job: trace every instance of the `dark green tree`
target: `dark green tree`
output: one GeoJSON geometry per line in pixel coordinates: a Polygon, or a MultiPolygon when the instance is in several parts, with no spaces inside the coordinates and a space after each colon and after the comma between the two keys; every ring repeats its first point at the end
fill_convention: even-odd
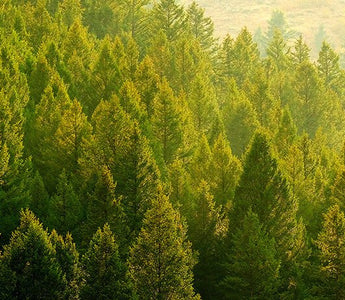
{"type": "Polygon", "coordinates": [[[81,260],[85,275],[85,284],[81,291],[81,299],[130,299],[129,287],[126,278],[126,267],[120,260],[117,242],[108,224],[105,224],[103,228],[97,230],[90,242],[87,252],[83,255],[81,260]]]}
{"type": "Polygon", "coordinates": [[[9,244],[4,247],[4,251],[0,257],[1,273],[0,295],[5,299],[55,299],[62,298],[67,287],[67,283],[62,270],[56,258],[56,251],[51,241],[50,241],[48,232],[44,230],[42,225],[29,210],[21,211],[21,221],[20,225],[13,233],[9,244]],[[3,276],[4,273],[7,277],[3,276]]]}
{"type": "Polygon", "coordinates": [[[70,232],[74,233],[76,229],[80,225],[83,214],[82,206],[78,196],[74,190],[74,189],[65,170],[61,174],[58,179],[56,195],[55,193],[50,200],[48,211],[48,216],[47,223],[49,224],[50,228],[55,229],[59,232],[63,234],[70,232]]]}
{"type": "Polygon", "coordinates": [[[273,299],[278,298],[278,289],[280,285],[279,271],[280,267],[280,262],[277,254],[275,242],[265,231],[264,226],[260,223],[259,218],[256,214],[249,210],[243,221],[242,227],[237,229],[233,234],[232,241],[233,245],[227,257],[227,261],[225,265],[226,275],[221,283],[224,299],[273,299]]]}
{"type": "Polygon", "coordinates": [[[181,222],[179,213],[174,210],[167,197],[161,193],[154,201],[151,209],[147,211],[141,231],[137,240],[131,248],[128,264],[130,277],[133,283],[135,292],[140,299],[199,299],[199,296],[194,294],[193,285],[193,276],[192,269],[195,264],[195,259],[193,256],[190,243],[186,239],[186,232],[183,223],[181,222]]]}
{"type": "Polygon", "coordinates": [[[320,285],[317,289],[320,296],[327,295],[328,299],[340,299],[344,298],[344,291],[343,287],[345,280],[345,246],[344,242],[345,236],[345,221],[344,214],[338,205],[333,205],[324,216],[323,227],[315,243],[318,248],[320,264],[319,268],[320,274],[320,285]]]}
{"type": "Polygon", "coordinates": [[[182,6],[181,6],[174,0],[161,0],[155,4],[152,11],[152,20],[151,24],[153,33],[158,32],[156,31],[162,30],[166,36],[169,42],[176,41],[178,37],[180,37],[184,30],[185,23],[185,14],[182,6]]]}

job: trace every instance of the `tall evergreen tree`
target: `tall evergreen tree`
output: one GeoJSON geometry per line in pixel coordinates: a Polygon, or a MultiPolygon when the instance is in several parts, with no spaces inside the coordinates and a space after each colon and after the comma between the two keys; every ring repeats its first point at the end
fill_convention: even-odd
{"type": "Polygon", "coordinates": [[[228,221],[222,213],[220,207],[216,208],[215,203],[208,184],[206,181],[202,180],[198,186],[195,200],[195,204],[190,217],[188,234],[192,243],[193,249],[197,251],[199,255],[198,258],[199,260],[194,269],[195,279],[195,287],[202,297],[204,299],[212,299],[217,296],[217,290],[219,267],[217,262],[219,258],[217,252],[219,249],[219,242],[226,234],[228,221]]]}
{"type": "Polygon", "coordinates": [[[188,7],[186,16],[189,29],[191,33],[200,43],[203,49],[211,53],[214,49],[215,45],[214,30],[214,25],[212,19],[204,16],[204,9],[199,6],[194,0],[191,5],[188,7]]]}
{"type": "Polygon", "coordinates": [[[259,218],[255,213],[249,210],[243,221],[243,226],[235,231],[232,239],[233,246],[230,252],[227,256],[227,262],[225,265],[226,275],[221,284],[224,299],[273,299],[278,298],[278,290],[280,283],[279,273],[280,263],[276,250],[275,241],[265,231],[264,226],[260,223],[259,218]]]}
{"type": "Polygon", "coordinates": [[[211,173],[213,180],[214,185],[211,189],[215,198],[216,205],[229,205],[233,198],[235,190],[241,171],[241,164],[239,160],[232,154],[230,146],[223,135],[219,135],[215,142],[212,150],[211,173]]]}
{"type": "Polygon", "coordinates": [[[297,218],[297,205],[296,200],[291,195],[290,188],[286,179],[282,174],[274,157],[266,134],[262,133],[256,133],[246,156],[241,177],[235,193],[232,217],[233,226],[237,226],[241,227],[246,214],[251,210],[257,215],[261,224],[266,228],[270,238],[274,238],[277,244],[278,258],[282,261],[283,280],[282,285],[286,290],[291,279],[297,280],[298,274],[295,273],[294,266],[299,264],[305,251],[303,231],[303,225],[298,223],[297,218]]]}
{"type": "Polygon", "coordinates": [[[183,7],[178,4],[175,0],[161,0],[155,4],[153,8],[152,15],[153,18],[152,23],[152,32],[157,32],[158,30],[162,30],[166,36],[169,42],[176,41],[179,36],[183,33],[183,27],[185,24],[185,19],[183,7]]]}
{"type": "Polygon", "coordinates": [[[344,296],[344,292],[343,287],[345,279],[345,246],[344,242],[345,238],[345,219],[344,214],[340,209],[338,205],[333,205],[324,216],[323,227],[315,243],[319,250],[320,268],[319,266],[320,274],[320,285],[317,290],[319,295],[326,295],[330,299],[342,299],[344,296]]]}
{"type": "Polygon", "coordinates": [[[152,118],[153,131],[157,139],[160,143],[162,148],[162,155],[165,162],[168,163],[173,161],[182,142],[182,136],[183,132],[181,126],[181,116],[179,111],[177,107],[176,99],[166,79],[163,79],[158,92],[154,100],[154,112],[152,118]]]}
{"type": "Polygon", "coordinates": [[[193,280],[192,268],[195,264],[195,260],[192,253],[190,244],[186,239],[186,232],[179,215],[173,208],[167,197],[161,193],[154,201],[152,207],[146,214],[142,228],[138,238],[130,251],[129,264],[129,273],[137,296],[141,299],[199,299],[199,295],[195,295],[192,284],[193,280]]]}
{"type": "Polygon", "coordinates": [[[61,268],[56,258],[56,251],[49,238],[48,232],[44,230],[42,225],[29,210],[21,211],[21,222],[19,227],[14,231],[9,244],[4,247],[4,251],[0,258],[1,274],[0,294],[3,299],[56,299],[63,296],[67,287],[67,283],[61,268]]]}
{"type": "Polygon", "coordinates": [[[52,229],[56,229],[59,233],[65,234],[68,232],[74,233],[76,229],[80,225],[83,214],[83,210],[79,199],[67,175],[65,169],[59,177],[57,185],[57,190],[55,195],[51,199],[49,205],[48,212],[48,223],[52,229]]]}
{"type": "Polygon", "coordinates": [[[103,228],[97,230],[90,242],[87,252],[83,255],[81,260],[85,275],[85,284],[81,291],[81,299],[131,299],[130,296],[129,287],[126,278],[126,267],[120,260],[117,242],[108,224],[105,224],[103,228]]]}

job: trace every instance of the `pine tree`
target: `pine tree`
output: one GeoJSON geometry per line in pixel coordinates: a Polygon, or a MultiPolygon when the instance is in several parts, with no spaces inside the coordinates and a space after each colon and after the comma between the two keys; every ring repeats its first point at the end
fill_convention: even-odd
{"type": "Polygon", "coordinates": [[[226,235],[228,220],[221,214],[221,208],[216,208],[215,203],[208,184],[206,181],[202,180],[197,189],[195,200],[195,204],[190,217],[188,234],[192,243],[193,249],[198,252],[199,256],[198,257],[199,261],[194,268],[195,280],[195,286],[203,299],[213,299],[217,294],[216,289],[219,271],[217,262],[218,260],[219,241],[226,235]]]}
{"type": "Polygon", "coordinates": [[[115,194],[116,184],[110,171],[106,166],[103,166],[96,176],[96,181],[93,189],[89,192],[86,213],[87,218],[84,231],[84,240],[99,228],[103,227],[106,222],[109,227],[117,236],[122,243],[122,239],[127,237],[128,231],[124,222],[124,216],[122,204],[115,194]]]}
{"type": "Polygon", "coordinates": [[[330,88],[334,90],[339,92],[339,90],[341,83],[341,77],[339,63],[339,57],[330,46],[327,42],[323,42],[322,45],[317,62],[317,66],[319,73],[325,84],[327,88],[330,88]]]}
{"type": "Polygon", "coordinates": [[[140,230],[145,213],[151,207],[153,199],[155,199],[159,189],[161,178],[160,172],[151,149],[146,138],[145,138],[137,128],[132,140],[132,146],[121,168],[118,168],[119,173],[116,177],[119,191],[122,197],[123,205],[131,235],[131,238],[135,238],[140,230]]]}
{"type": "Polygon", "coordinates": [[[237,83],[241,86],[246,79],[250,79],[253,74],[253,71],[258,67],[259,61],[259,52],[256,44],[253,40],[252,36],[246,27],[241,31],[234,42],[233,47],[233,57],[231,69],[232,76],[235,78],[237,83]]]}
{"type": "Polygon", "coordinates": [[[80,161],[82,172],[89,175],[100,169],[103,166],[107,166],[114,176],[119,165],[129,152],[131,145],[131,140],[134,134],[135,126],[129,115],[125,112],[121,106],[118,98],[115,96],[109,101],[101,101],[92,116],[92,123],[94,130],[94,137],[87,142],[84,146],[83,156],[80,161]]]}
{"type": "Polygon", "coordinates": [[[135,84],[138,91],[141,97],[141,100],[145,103],[147,114],[151,116],[153,112],[153,104],[155,96],[158,91],[159,83],[159,77],[155,70],[151,57],[146,56],[141,62],[138,67],[135,73],[135,84]]]}
{"type": "Polygon", "coordinates": [[[233,215],[237,223],[235,224],[240,224],[246,214],[250,209],[258,215],[259,220],[268,230],[276,240],[283,255],[287,255],[290,250],[289,241],[293,237],[289,233],[295,226],[295,221],[297,207],[295,200],[291,197],[288,184],[278,168],[277,160],[273,157],[267,135],[262,133],[256,133],[252,140],[251,146],[247,152],[243,167],[243,172],[235,192],[233,215]]]}
{"type": "Polygon", "coordinates": [[[79,199],[64,169],[58,180],[56,193],[51,199],[49,205],[48,212],[48,223],[50,227],[56,229],[59,233],[65,234],[68,232],[75,232],[76,228],[80,225],[83,214],[83,210],[79,199]]]}
{"type": "Polygon", "coordinates": [[[239,160],[235,157],[233,155],[229,144],[223,135],[219,135],[215,142],[212,150],[211,173],[213,180],[214,185],[211,189],[214,196],[216,204],[226,206],[232,201],[234,194],[235,188],[237,184],[241,171],[241,164],[239,160]]]}
{"type": "Polygon", "coordinates": [[[212,152],[210,147],[206,136],[202,135],[199,140],[190,162],[189,171],[191,175],[192,181],[197,185],[203,180],[209,182],[213,180],[211,177],[211,171],[212,152]]]}
{"type": "Polygon", "coordinates": [[[199,299],[199,295],[195,295],[192,284],[193,280],[192,268],[195,264],[195,260],[192,253],[190,244],[186,239],[186,232],[178,214],[173,208],[166,195],[160,194],[154,201],[151,209],[146,213],[142,229],[137,240],[130,251],[129,263],[129,274],[134,286],[135,292],[140,299],[199,299]]]}
{"type": "Polygon", "coordinates": [[[185,24],[185,19],[183,7],[177,4],[176,0],[161,0],[155,4],[153,8],[152,15],[153,18],[152,23],[152,32],[157,32],[158,30],[162,30],[166,36],[169,42],[176,41],[179,36],[183,33],[183,28],[185,24]]]}
{"type": "Polygon", "coordinates": [[[82,273],[81,264],[79,260],[79,254],[77,250],[71,234],[66,234],[65,238],[57,233],[54,229],[49,237],[56,251],[56,260],[59,264],[63,273],[65,274],[65,279],[67,282],[68,286],[65,292],[64,297],[67,299],[79,299],[80,290],[83,284],[82,277],[82,273]]]}
{"type": "Polygon", "coordinates": [[[45,223],[46,219],[47,219],[49,202],[49,196],[46,190],[43,180],[38,171],[36,171],[32,179],[31,178],[31,183],[29,188],[30,190],[31,199],[30,208],[35,215],[41,220],[45,223]]]}
{"type": "Polygon", "coordinates": [[[181,115],[177,107],[176,99],[166,79],[163,79],[163,81],[159,87],[159,90],[154,100],[154,112],[152,118],[153,131],[157,140],[160,142],[162,149],[162,155],[165,162],[168,163],[172,162],[176,156],[178,150],[181,145],[182,141],[181,115]]]}
{"type": "MultiPolygon", "coordinates": [[[[193,116],[195,128],[200,132],[204,133],[210,139],[214,133],[217,125],[220,118],[218,105],[216,100],[216,96],[213,85],[207,77],[202,74],[197,73],[195,77],[191,84],[191,90],[188,96],[187,100],[193,116]]],[[[217,136],[221,132],[218,132],[217,136]]]]}
{"type": "Polygon", "coordinates": [[[145,7],[150,3],[150,0],[121,0],[121,7],[123,11],[124,19],[124,23],[126,30],[130,32],[132,38],[140,42],[144,41],[143,37],[147,34],[147,30],[149,25],[148,22],[148,13],[145,7]]]}
{"type": "Polygon", "coordinates": [[[12,235],[10,243],[4,247],[4,251],[0,258],[0,262],[2,273],[8,274],[9,278],[1,277],[0,278],[6,282],[1,282],[0,287],[0,294],[5,299],[56,299],[63,296],[67,285],[61,268],[56,259],[56,252],[49,238],[48,232],[44,230],[42,225],[29,210],[21,211],[21,221],[20,226],[16,229],[12,235]],[[10,280],[11,284],[8,286],[10,280]]]}
{"type": "Polygon", "coordinates": [[[89,27],[89,31],[94,34],[100,39],[102,39],[107,35],[114,36],[120,33],[123,21],[123,17],[121,13],[119,5],[114,5],[114,0],[83,0],[83,6],[85,10],[83,16],[83,20],[86,27],[89,27]]]}
{"type": "Polygon", "coordinates": [[[87,252],[83,255],[81,260],[85,275],[85,284],[81,291],[81,299],[131,299],[125,274],[126,274],[126,270],[125,266],[120,260],[117,242],[108,224],[105,224],[103,228],[97,230],[90,242],[87,252]]]}
{"type": "Polygon", "coordinates": [[[292,60],[295,65],[298,65],[304,62],[308,62],[310,58],[310,50],[303,40],[302,35],[295,41],[295,43],[291,53],[291,58],[292,60]]]}
{"type": "Polygon", "coordinates": [[[83,10],[81,5],[80,0],[64,0],[58,4],[58,14],[60,14],[63,22],[68,28],[74,23],[74,21],[78,19],[81,20],[83,10]]]}
{"type": "Polygon", "coordinates": [[[319,251],[320,267],[320,285],[317,290],[319,295],[326,295],[330,299],[340,299],[344,298],[344,291],[343,287],[345,280],[345,246],[344,242],[345,238],[345,219],[344,214],[340,209],[338,205],[333,205],[324,216],[323,227],[315,243],[319,251]]]}
{"type": "Polygon", "coordinates": [[[275,135],[275,142],[278,150],[280,154],[284,157],[286,156],[288,152],[290,147],[293,143],[296,138],[297,132],[296,126],[295,125],[292,119],[291,114],[288,108],[287,108],[285,109],[284,109],[282,114],[280,124],[278,130],[275,135]]]}
{"type": "Polygon", "coordinates": [[[249,210],[243,221],[242,227],[237,229],[233,234],[232,241],[233,246],[230,251],[227,257],[227,262],[225,265],[226,275],[221,283],[224,299],[274,299],[278,297],[278,289],[280,285],[279,271],[280,267],[280,262],[277,254],[275,242],[265,231],[264,226],[260,223],[259,218],[255,213],[249,210]]]}
{"type": "Polygon", "coordinates": [[[229,141],[234,154],[238,156],[242,155],[245,151],[256,129],[259,125],[256,112],[251,102],[242,94],[240,94],[238,90],[236,91],[230,90],[231,96],[237,100],[227,99],[222,110],[222,113],[226,135],[229,141]]]}
{"type": "Polygon", "coordinates": [[[287,49],[287,45],[282,34],[280,30],[275,30],[271,40],[267,48],[267,56],[273,67],[278,71],[284,70],[286,69],[288,64],[287,55],[286,55],[288,51],[287,49]]]}
{"type": "Polygon", "coordinates": [[[243,172],[235,192],[234,203],[231,216],[233,226],[241,227],[246,214],[251,210],[257,215],[261,224],[266,228],[270,238],[275,238],[277,245],[277,253],[282,265],[282,287],[290,293],[295,293],[295,289],[288,290],[288,286],[292,280],[296,281],[295,286],[298,290],[300,283],[298,277],[299,268],[302,268],[301,263],[306,253],[304,232],[303,225],[297,221],[297,204],[295,199],[291,195],[290,188],[286,179],[282,174],[278,166],[277,161],[273,155],[267,136],[263,133],[256,133],[252,141],[251,146],[247,152],[243,167],[243,172]]]}
{"type": "Polygon", "coordinates": [[[322,104],[320,100],[320,96],[321,83],[315,67],[311,63],[307,62],[302,62],[297,68],[296,73],[295,71],[294,87],[297,93],[296,102],[291,104],[291,108],[293,108],[294,113],[297,117],[297,123],[299,128],[302,128],[312,136],[314,135],[320,123],[322,104]]]}
{"type": "Polygon", "coordinates": [[[90,138],[91,134],[92,126],[87,122],[87,117],[83,114],[81,104],[75,99],[68,108],[63,112],[61,120],[57,129],[54,136],[56,150],[57,162],[72,173],[76,173],[79,167],[78,164],[79,159],[82,155],[83,143],[90,138]]]}
{"type": "Polygon", "coordinates": [[[186,19],[187,17],[187,22],[190,31],[193,37],[197,39],[200,43],[203,49],[211,53],[213,52],[215,46],[214,29],[214,25],[212,19],[204,16],[204,9],[199,6],[194,0],[188,8],[187,13],[186,19]]]}
{"type": "Polygon", "coordinates": [[[114,45],[111,41],[108,35],[102,42],[100,50],[92,69],[92,89],[96,96],[89,100],[93,101],[87,104],[87,109],[91,114],[97,106],[101,100],[110,100],[112,96],[115,92],[118,92],[122,84],[122,78],[120,72],[120,67],[118,63],[117,58],[114,54],[114,45]]]}

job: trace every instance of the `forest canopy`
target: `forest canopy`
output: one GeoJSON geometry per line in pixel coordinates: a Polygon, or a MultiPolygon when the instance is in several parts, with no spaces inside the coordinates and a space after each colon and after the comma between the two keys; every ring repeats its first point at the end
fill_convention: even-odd
{"type": "Polygon", "coordinates": [[[345,71],[339,66],[339,56],[325,40],[315,61],[310,58],[310,49],[302,37],[290,37],[285,29],[272,22],[260,45],[255,42],[252,33],[245,28],[235,37],[228,35],[222,40],[215,38],[213,22],[196,2],[186,7],[173,0],[1,0],[0,12],[0,299],[345,299],[345,71]]]}

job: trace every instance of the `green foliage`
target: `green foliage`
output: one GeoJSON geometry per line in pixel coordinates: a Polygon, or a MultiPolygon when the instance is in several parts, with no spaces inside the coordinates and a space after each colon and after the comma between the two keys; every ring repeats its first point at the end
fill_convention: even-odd
{"type": "Polygon", "coordinates": [[[225,266],[226,270],[226,275],[224,279],[221,283],[221,286],[224,291],[225,299],[273,299],[277,298],[277,294],[280,283],[279,272],[280,266],[280,262],[278,258],[275,241],[265,231],[264,227],[255,213],[249,210],[243,221],[242,227],[234,231],[232,241],[233,245],[227,257],[227,262],[225,266]]]}
{"type": "Polygon", "coordinates": [[[174,210],[167,196],[161,194],[155,199],[150,210],[146,213],[142,229],[136,241],[130,250],[129,265],[129,273],[136,293],[140,299],[153,299],[151,298],[164,299],[168,298],[177,299],[199,299],[199,295],[195,295],[192,284],[193,280],[192,268],[195,264],[195,260],[192,253],[190,244],[186,238],[186,231],[180,219],[179,213],[174,210]]]}
{"type": "Polygon", "coordinates": [[[320,274],[320,285],[317,292],[321,295],[327,295],[331,299],[340,299],[344,297],[343,285],[345,280],[344,275],[345,250],[344,245],[345,223],[344,213],[340,209],[338,205],[333,205],[324,216],[323,227],[315,243],[318,248],[320,264],[319,268],[320,274]]]}
{"type": "Polygon", "coordinates": [[[172,161],[176,157],[178,149],[180,148],[182,141],[181,115],[178,109],[177,105],[177,101],[166,79],[163,79],[163,82],[159,85],[159,90],[154,100],[154,104],[152,119],[153,131],[162,148],[162,155],[165,162],[168,163],[172,161]]]}
{"type": "MultiPolygon", "coordinates": [[[[0,243],[5,246],[0,256],[0,299],[87,299],[100,297],[106,299],[200,299],[276,299],[342,298],[342,209],[344,205],[344,164],[345,114],[344,72],[339,63],[339,56],[327,43],[323,43],[317,61],[301,36],[295,40],[282,12],[274,10],[266,33],[259,28],[254,36],[244,27],[236,37],[227,36],[219,43],[213,32],[213,22],[199,5],[191,1],[188,8],[174,0],[4,0],[0,6],[0,243]],[[30,212],[24,210],[19,228],[19,211],[29,207],[53,233],[46,231],[30,212]],[[322,214],[331,206],[329,213],[322,229],[322,214]],[[82,251],[84,258],[79,261],[78,250],[82,251]],[[199,255],[198,264],[191,249],[199,255]]],[[[321,25],[317,39],[326,37],[321,25]]]]}
{"type": "Polygon", "coordinates": [[[75,232],[76,229],[80,224],[83,213],[82,207],[79,199],[77,195],[74,190],[73,186],[70,181],[64,169],[58,180],[56,193],[50,200],[48,209],[48,213],[47,224],[49,224],[51,228],[55,228],[59,232],[65,234],[68,232],[75,232]]]}
{"type": "Polygon", "coordinates": [[[176,0],[161,0],[156,2],[153,9],[152,15],[153,19],[151,24],[152,24],[151,32],[156,32],[161,29],[169,41],[175,41],[178,37],[182,35],[185,23],[185,19],[183,7],[177,4],[176,0]]]}
{"type": "Polygon", "coordinates": [[[97,230],[90,242],[87,252],[83,255],[82,259],[85,275],[85,284],[81,291],[81,299],[131,299],[125,274],[126,274],[126,270],[125,266],[120,259],[118,249],[118,245],[112,232],[108,224],[105,224],[103,228],[97,230]]]}
{"type": "Polygon", "coordinates": [[[61,297],[65,291],[67,283],[60,266],[56,258],[56,251],[52,243],[49,238],[48,232],[44,230],[42,225],[29,210],[21,211],[21,222],[19,227],[13,232],[10,243],[4,247],[4,251],[1,257],[0,262],[2,271],[1,282],[1,294],[3,299],[37,299],[41,298],[50,299],[55,299],[61,297]]]}

